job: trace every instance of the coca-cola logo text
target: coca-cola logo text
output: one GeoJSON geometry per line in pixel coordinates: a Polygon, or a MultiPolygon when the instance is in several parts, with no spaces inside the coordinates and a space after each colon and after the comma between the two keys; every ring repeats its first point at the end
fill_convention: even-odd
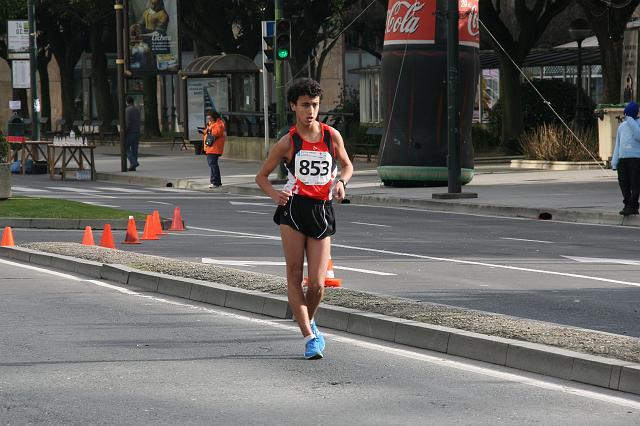
{"type": "Polygon", "coordinates": [[[424,2],[417,1],[414,3],[410,3],[409,1],[399,0],[393,6],[388,9],[386,23],[386,33],[404,33],[411,34],[417,31],[420,24],[420,17],[416,16],[416,12],[420,11],[424,6],[424,2]]]}
{"type": "Polygon", "coordinates": [[[477,6],[473,6],[469,12],[469,15],[467,19],[467,30],[470,36],[479,36],[479,16],[477,6]]]}

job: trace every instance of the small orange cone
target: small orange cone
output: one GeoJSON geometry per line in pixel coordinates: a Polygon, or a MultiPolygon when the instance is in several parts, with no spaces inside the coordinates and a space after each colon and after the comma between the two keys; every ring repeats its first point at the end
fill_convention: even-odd
{"type": "MultiPolygon", "coordinates": [[[[330,256],[328,263],[325,279],[325,287],[341,287],[342,280],[335,278],[333,267],[333,262],[330,256]]],[[[308,278],[304,277],[304,284],[308,284],[308,278]]]]}
{"type": "Polygon", "coordinates": [[[115,244],[112,233],[111,226],[110,224],[105,224],[102,235],[100,243],[100,246],[105,248],[116,249],[115,244]]]}
{"type": "Polygon", "coordinates": [[[86,226],[85,229],[82,242],[82,245],[86,245],[91,246],[95,245],[94,238],[92,232],[92,230],[90,226],[86,226]]]}
{"type": "Polygon", "coordinates": [[[11,227],[7,226],[4,229],[2,239],[0,245],[0,246],[5,247],[10,247],[14,246],[14,241],[11,227]]]}
{"type": "Polygon", "coordinates": [[[138,235],[136,225],[133,216],[129,216],[129,220],[125,238],[125,240],[122,244],[141,244],[141,243],[138,238],[138,235]]]}
{"type": "Polygon", "coordinates": [[[141,236],[141,240],[159,240],[159,239],[156,234],[154,221],[152,215],[147,215],[142,238],[141,236]]]}
{"type": "Polygon", "coordinates": [[[333,262],[331,258],[329,258],[329,261],[326,275],[325,280],[325,286],[328,287],[340,287],[343,280],[339,279],[335,278],[335,277],[333,269],[333,262]]]}
{"type": "Polygon", "coordinates": [[[168,235],[167,233],[163,232],[161,219],[158,210],[155,210],[152,215],[154,221],[155,231],[156,235],[168,235]]]}
{"type": "Polygon", "coordinates": [[[184,231],[185,229],[183,221],[181,216],[179,207],[175,207],[174,211],[174,215],[173,219],[172,224],[169,230],[172,231],[184,231]]]}

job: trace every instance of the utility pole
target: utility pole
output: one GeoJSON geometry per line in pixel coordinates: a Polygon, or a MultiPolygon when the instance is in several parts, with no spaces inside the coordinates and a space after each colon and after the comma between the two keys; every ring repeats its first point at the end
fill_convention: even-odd
{"type": "Polygon", "coordinates": [[[116,60],[117,72],[117,84],[119,107],[118,106],[120,128],[119,132],[120,144],[121,166],[121,172],[127,172],[127,161],[125,145],[125,99],[124,76],[124,65],[125,67],[124,55],[123,36],[124,26],[123,15],[124,11],[123,0],[115,0],[116,25],[117,45],[117,56],[116,60]]]}
{"type": "MultiPolygon", "coordinates": [[[[275,70],[276,101],[277,127],[276,134],[287,125],[284,80],[284,62],[278,59],[274,60],[275,70]]],[[[276,22],[283,17],[283,0],[275,0],[275,14],[274,18],[276,22]]],[[[276,38],[278,35],[276,29],[276,38]]]]}
{"type": "Polygon", "coordinates": [[[448,0],[447,15],[447,77],[448,139],[448,193],[461,193],[460,147],[459,116],[460,103],[458,97],[459,65],[459,11],[458,0],[448,0]]]}
{"type": "Polygon", "coordinates": [[[29,32],[29,44],[30,66],[30,80],[32,100],[32,138],[36,141],[40,140],[40,100],[38,95],[37,78],[36,74],[37,70],[37,37],[35,13],[35,6],[32,0],[28,0],[27,4],[28,10],[29,32]]]}

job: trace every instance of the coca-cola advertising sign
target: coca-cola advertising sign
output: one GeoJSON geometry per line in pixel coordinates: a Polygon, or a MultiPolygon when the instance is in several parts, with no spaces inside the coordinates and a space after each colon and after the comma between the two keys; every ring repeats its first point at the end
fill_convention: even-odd
{"type": "Polygon", "coordinates": [[[459,40],[460,44],[479,48],[479,23],[478,0],[460,0],[459,7],[460,14],[459,31],[459,40]]]}
{"type": "MultiPolygon", "coordinates": [[[[435,44],[437,0],[389,0],[386,21],[384,45],[403,44],[435,44]]],[[[460,18],[459,27],[459,36],[460,44],[479,48],[479,27],[478,0],[460,0],[459,5],[460,18]]]]}
{"type": "Polygon", "coordinates": [[[390,0],[388,4],[384,44],[431,44],[435,42],[435,22],[436,0],[390,0]]]}

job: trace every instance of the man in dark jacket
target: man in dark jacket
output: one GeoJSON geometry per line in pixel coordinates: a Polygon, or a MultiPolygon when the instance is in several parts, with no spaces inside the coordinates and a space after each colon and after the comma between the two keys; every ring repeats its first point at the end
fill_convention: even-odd
{"type": "Polygon", "coordinates": [[[140,135],[141,112],[139,108],[134,105],[134,101],[132,97],[128,96],[126,101],[127,105],[125,112],[125,143],[126,153],[130,163],[129,171],[136,171],[136,169],[139,165],[138,158],[138,150],[140,135]]]}

